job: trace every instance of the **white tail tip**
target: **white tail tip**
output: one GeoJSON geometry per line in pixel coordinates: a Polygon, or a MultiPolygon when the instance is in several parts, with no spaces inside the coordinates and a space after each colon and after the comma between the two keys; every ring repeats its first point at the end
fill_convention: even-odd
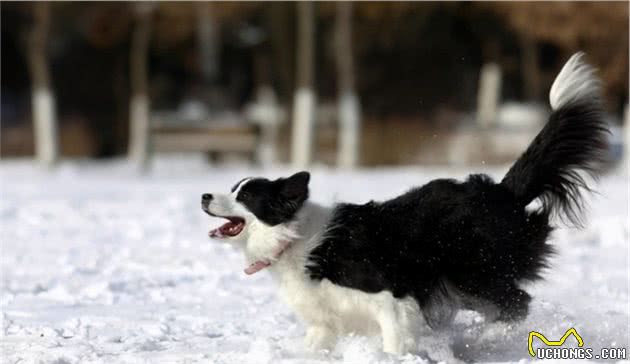
{"type": "Polygon", "coordinates": [[[580,51],[571,57],[566,63],[556,78],[551,88],[549,96],[550,104],[554,111],[569,103],[582,99],[589,98],[595,101],[599,100],[600,94],[600,80],[596,77],[594,68],[590,65],[582,61],[584,53],[580,51]]]}

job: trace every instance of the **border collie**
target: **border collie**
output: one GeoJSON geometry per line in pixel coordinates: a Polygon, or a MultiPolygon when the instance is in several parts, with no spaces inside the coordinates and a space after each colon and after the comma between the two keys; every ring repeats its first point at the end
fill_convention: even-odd
{"type": "Polygon", "coordinates": [[[268,269],[279,282],[281,295],[307,326],[306,345],[312,349],[332,348],[338,336],[345,333],[381,334],[384,352],[399,354],[415,349],[419,331],[448,324],[458,309],[472,309],[483,313],[488,321],[510,322],[526,317],[531,296],[520,287],[520,282],[537,280],[553,249],[547,242],[552,230],[550,219],[556,215],[565,221],[580,225],[583,202],[581,192],[589,191],[584,174],[595,177],[606,150],[607,130],[603,115],[599,81],[592,67],[582,61],[582,53],[577,53],[567,62],[552,85],[549,98],[553,111],[544,127],[499,183],[482,174],[471,174],[463,183],[450,179],[437,179],[390,200],[360,204],[340,203],[328,208],[309,201],[309,172],[301,172],[281,179],[246,178],[236,183],[228,194],[202,194],[202,209],[210,215],[227,219],[227,223],[209,232],[211,238],[235,243],[243,248],[247,259],[246,275],[268,269]]]}

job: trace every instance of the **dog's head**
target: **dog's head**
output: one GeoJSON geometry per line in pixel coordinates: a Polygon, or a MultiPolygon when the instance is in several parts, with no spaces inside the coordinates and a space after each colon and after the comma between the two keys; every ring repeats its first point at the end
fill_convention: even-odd
{"type": "Polygon", "coordinates": [[[212,216],[227,219],[227,222],[209,232],[210,237],[232,242],[247,242],[245,248],[251,264],[261,261],[270,262],[277,258],[277,251],[293,233],[288,226],[294,219],[297,213],[308,198],[309,192],[308,185],[310,178],[309,172],[299,172],[289,177],[270,180],[263,178],[245,178],[234,185],[229,193],[203,193],[201,202],[203,211],[212,216]]]}

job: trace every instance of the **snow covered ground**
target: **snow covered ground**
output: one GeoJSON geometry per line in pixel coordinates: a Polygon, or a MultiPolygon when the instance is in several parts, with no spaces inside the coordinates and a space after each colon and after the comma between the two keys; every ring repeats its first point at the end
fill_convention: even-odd
{"type": "MultiPolygon", "coordinates": [[[[332,353],[307,353],[302,346],[303,326],[277,297],[274,283],[268,273],[245,276],[242,256],[232,248],[206,238],[209,227],[218,224],[200,211],[200,193],[227,190],[240,178],[251,175],[279,176],[289,172],[283,169],[260,171],[245,167],[210,168],[199,159],[161,158],[150,175],[140,177],[124,162],[67,162],[53,172],[46,172],[25,161],[4,161],[0,163],[1,199],[0,207],[1,243],[2,362],[11,363],[324,363],[428,363],[426,353],[396,357],[380,353],[378,338],[344,337],[332,353]]],[[[446,343],[459,357],[480,362],[505,362],[528,361],[527,338],[529,330],[539,331],[554,341],[570,327],[576,327],[587,347],[629,347],[629,302],[628,183],[627,172],[614,172],[603,178],[591,203],[590,216],[586,229],[558,229],[552,241],[559,251],[544,281],[527,288],[534,297],[529,318],[512,328],[484,326],[477,315],[467,311],[458,315],[453,329],[423,339],[438,346],[446,343]]],[[[412,186],[439,177],[463,177],[471,171],[415,167],[344,172],[319,167],[312,171],[311,196],[318,202],[328,203],[340,200],[357,202],[392,197],[412,186]]],[[[506,169],[482,169],[498,178],[506,169]]]]}

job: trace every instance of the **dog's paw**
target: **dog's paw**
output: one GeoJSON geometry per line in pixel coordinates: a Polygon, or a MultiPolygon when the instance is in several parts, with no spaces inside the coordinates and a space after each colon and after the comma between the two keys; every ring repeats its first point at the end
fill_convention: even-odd
{"type": "Polygon", "coordinates": [[[502,341],[505,337],[514,331],[515,324],[511,322],[496,321],[496,322],[489,323],[483,327],[481,331],[476,340],[478,344],[491,343],[498,342],[502,341]]]}
{"type": "Polygon", "coordinates": [[[447,333],[439,334],[434,333],[433,335],[424,337],[419,340],[419,351],[425,353],[431,361],[442,363],[458,363],[456,364],[464,363],[453,350],[451,346],[451,341],[447,333]]]}
{"type": "Polygon", "coordinates": [[[383,344],[383,350],[385,353],[397,355],[398,356],[406,354],[411,352],[415,346],[415,340],[412,338],[407,338],[395,340],[386,340],[384,337],[383,344]]]}
{"type": "Polygon", "coordinates": [[[335,344],[336,338],[333,332],[329,329],[325,327],[316,326],[308,328],[304,342],[307,349],[312,351],[331,350],[333,349],[335,344]]]}

